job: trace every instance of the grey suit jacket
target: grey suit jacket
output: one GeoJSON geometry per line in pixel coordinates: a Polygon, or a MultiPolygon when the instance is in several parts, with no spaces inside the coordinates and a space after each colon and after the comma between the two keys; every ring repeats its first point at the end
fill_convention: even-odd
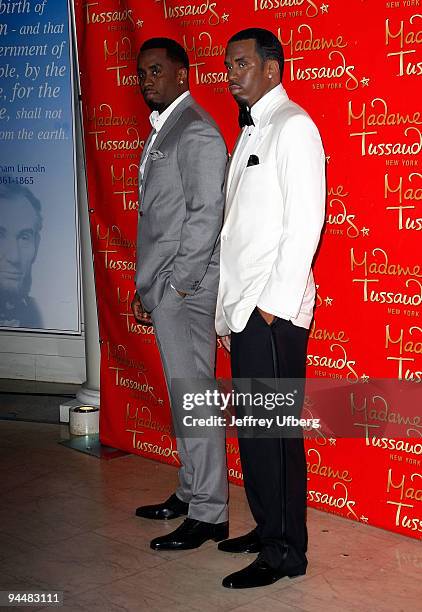
{"type": "Polygon", "coordinates": [[[225,143],[214,121],[189,95],[172,112],[157,135],[146,162],[143,180],[139,188],[140,211],[138,220],[136,288],[146,310],[150,312],[160,303],[167,282],[171,283],[176,289],[191,295],[201,286],[217,293],[219,276],[219,234],[222,226],[224,202],[223,188],[227,156],[225,143]]]}

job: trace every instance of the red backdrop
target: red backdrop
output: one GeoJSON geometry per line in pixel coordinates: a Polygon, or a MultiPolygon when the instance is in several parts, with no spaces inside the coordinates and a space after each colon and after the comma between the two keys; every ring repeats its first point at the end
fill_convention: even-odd
{"type": "MultiPolygon", "coordinates": [[[[135,265],[138,161],[149,130],[148,111],[138,90],[135,59],[141,41],[154,35],[176,38],[187,50],[191,64],[191,93],[218,120],[231,150],[237,133],[236,108],[228,91],[223,61],[226,41],[236,31],[254,25],[274,30],[283,44],[286,58],[284,84],[291,98],[306,108],[319,127],[327,155],[327,220],[315,270],[318,287],[317,307],[309,346],[308,377],[362,382],[389,379],[421,381],[422,341],[422,269],[420,253],[422,182],[421,164],[422,136],[421,92],[422,60],[422,13],[418,0],[388,2],[379,0],[241,0],[108,0],[86,2],[75,0],[88,172],[88,183],[102,351],[101,378],[101,442],[177,466],[179,458],[171,435],[168,400],[152,328],[136,324],[130,310],[135,265]]],[[[418,538],[422,535],[421,419],[417,416],[403,425],[403,435],[409,442],[381,436],[383,422],[400,420],[401,404],[389,405],[371,384],[360,386],[356,424],[364,434],[360,439],[345,439],[310,433],[306,441],[309,476],[308,497],[311,506],[418,538]]],[[[229,478],[240,485],[242,477],[236,440],[228,440],[229,478]]],[[[219,346],[218,374],[228,375],[228,357],[219,346]]],[[[413,406],[414,414],[421,413],[420,385],[413,406]]]]}

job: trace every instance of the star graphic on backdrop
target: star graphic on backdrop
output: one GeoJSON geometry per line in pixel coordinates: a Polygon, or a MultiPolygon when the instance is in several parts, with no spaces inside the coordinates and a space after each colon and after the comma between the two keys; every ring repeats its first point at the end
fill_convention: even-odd
{"type": "Polygon", "coordinates": [[[360,230],[363,236],[368,236],[370,231],[370,229],[365,227],[361,227],[363,228],[360,230]]]}
{"type": "Polygon", "coordinates": [[[142,21],[144,20],[138,19],[137,22],[136,21],[138,27],[142,27],[144,22],[142,21]]]}
{"type": "Polygon", "coordinates": [[[226,22],[228,22],[228,20],[230,16],[229,14],[225,13],[222,16],[222,20],[226,22]]]}
{"type": "Polygon", "coordinates": [[[322,4],[321,7],[321,13],[328,13],[329,5],[325,4],[322,4]]]}
{"type": "Polygon", "coordinates": [[[327,165],[328,163],[329,165],[331,158],[331,156],[330,155],[326,156],[327,165]]]}
{"type": "Polygon", "coordinates": [[[363,374],[360,378],[363,383],[368,383],[369,379],[369,376],[365,374],[363,374]]]}
{"type": "Polygon", "coordinates": [[[367,87],[369,84],[370,79],[366,77],[363,77],[360,81],[360,82],[362,85],[362,87],[367,87]]]}
{"type": "Polygon", "coordinates": [[[367,523],[368,521],[368,517],[365,517],[363,514],[360,518],[361,521],[367,523]]]}
{"type": "Polygon", "coordinates": [[[324,301],[326,306],[331,306],[333,301],[333,298],[327,297],[326,297],[324,301]]]}
{"type": "Polygon", "coordinates": [[[335,446],[336,444],[336,439],[334,438],[329,438],[329,442],[331,446],[335,446]]]}

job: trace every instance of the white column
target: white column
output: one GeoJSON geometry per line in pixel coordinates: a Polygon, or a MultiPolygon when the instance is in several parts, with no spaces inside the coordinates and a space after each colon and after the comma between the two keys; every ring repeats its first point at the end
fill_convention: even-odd
{"type": "Polygon", "coordinates": [[[85,338],[86,379],[77,393],[76,398],[60,406],[60,422],[69,422],[69,412],[72,407],[83,405],[100,406],[100,351],[97,310],[90,229],[85,168],[85,163],[80,115],[80,108],[75,107],[76,163],[80,238],[83,315],[85,338]]]}
{"type": "Polygon", "coordinates": [[[76,151],[78,186],[78,198],[81,252],[82,286],[84,317],[86,372],[86,379],[77,394],[77,400],[82,404],[100,406],[100,350],[97,309],[90,228],[84,159],[84,154],[80,121],[78,116],[76,120],[76,151]]]}

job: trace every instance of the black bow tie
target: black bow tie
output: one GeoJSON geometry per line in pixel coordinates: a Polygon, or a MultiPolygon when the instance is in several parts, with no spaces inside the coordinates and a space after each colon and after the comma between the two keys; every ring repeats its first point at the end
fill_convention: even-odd
{"type": "Polygon", "coordinates": [[[239,117],[238,119],[240,128],[244,128],[242,127],[247,126],[255,125],[251,114],[250,109],[247,105],[243,105],[239,107],[239,117]]]}

